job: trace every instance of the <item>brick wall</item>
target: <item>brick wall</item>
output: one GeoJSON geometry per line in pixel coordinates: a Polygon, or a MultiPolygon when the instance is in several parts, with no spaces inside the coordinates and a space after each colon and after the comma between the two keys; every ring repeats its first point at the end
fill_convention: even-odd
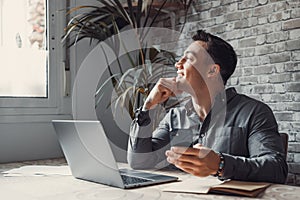
{"type": "Polygon", "coordinates": [[[285,132],[289,134],[289,138],[288,155],[287,159],[289,167],[288,184],[296,185],[300,185],[300,76],[300,5],[299,0],[217,0],[210,1],[206,0],[195,0],[195,12],[190,15],[184,31],[188,34],[198,29],[204,29],[223,38],[231,43],[237,52],[239,61],[238,66],[234,74],[227,84],[230,86],[234,86],[238,91],[268,104],[272,109],[278,122],[280,132],[285,132]]]}

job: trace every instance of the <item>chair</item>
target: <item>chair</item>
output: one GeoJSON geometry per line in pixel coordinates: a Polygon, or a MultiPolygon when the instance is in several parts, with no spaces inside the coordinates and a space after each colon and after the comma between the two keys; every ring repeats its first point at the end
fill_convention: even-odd
{"type": "Polygon", "coordinates": [[[288,147],[288,137],[289,137],[287,133],[279,133],[281,137],[283,144],[284,148],[285,158],[287,157],[288,147]]]}

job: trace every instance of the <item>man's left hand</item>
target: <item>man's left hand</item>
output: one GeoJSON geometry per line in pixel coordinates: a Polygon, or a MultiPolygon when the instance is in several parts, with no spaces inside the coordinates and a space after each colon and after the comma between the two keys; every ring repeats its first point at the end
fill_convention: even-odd
{"type": "Polygon", "coordinates": [[[220,159],[219,155],[212,150],[206,147],[202,146],[198,144],[193,147],[194,148],[188,147],[171,147],[171,150],[166,151],[167,160],[168,162],[173,164],[177,167],[188,173],[192,174],[196,176],[203,177],[211,175],[216,174],[217,171],[219,166],[220,160],[220,159]]]}

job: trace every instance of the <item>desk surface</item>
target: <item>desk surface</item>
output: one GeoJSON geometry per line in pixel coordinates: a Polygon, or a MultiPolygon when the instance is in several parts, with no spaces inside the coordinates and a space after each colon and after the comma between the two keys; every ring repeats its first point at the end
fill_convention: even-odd
{"type": "MultiPolygon", "coordinates": [[[[219,195],[207,194],[189,194],[164,192],[161,190],[169,184],[167,184],[145,187],[136,189],[124,190],[100,184],[79,180],[69,175],[61,176],[25,176],[5,177],[0,173],[0,198],[12,200],[18,199],[27,200],[34,200],[41,199],[45,200],[52,199],[61,200],[66,200],[70,199],[75,200],[89,200],[98,199],[108,200],[112,199],[117,200],[133,200],[140,199],[145,200],[160,199],[164,200],[173,199],[179,200],[184,199],[221,199],[225,200],[244,199],[284,199],[293,200],[300,199],[300,187],[274,184],[267,188],[262,197],[258,198],[251,198],[219,195]]],[[[56,159],[52,160],[48,160],[29,162],[5,164],[0,164],[0,172],[23,166],[32,165],[52,165],[57,166],[66,164],[64,159],[56,159]]],[[[188,175],[184,173],[172,172],[160,172],[158,173],[173,175],[183,178],[188,175]]]]}

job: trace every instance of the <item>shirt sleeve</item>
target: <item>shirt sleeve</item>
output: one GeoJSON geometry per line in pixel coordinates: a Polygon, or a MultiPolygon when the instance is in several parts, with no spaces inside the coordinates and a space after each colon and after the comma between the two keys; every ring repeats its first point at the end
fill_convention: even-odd
{"type": "Polygon", "coordinates": [[[166,167],[170,165],[166,160],[165,151],[170,149],[170,144],[168,120],[168,113],[159,124],[159,125],[154,131],[154,120],[152,120],[157,113],[156,113],[159,108],[148,111],[142,111],[141,109],[137,110],[135,119],[132,122],[130,129],[130,134],[128,144],[128,148],[127,159],[130,166],[134,169],[141,169],[158,168],[158,169],[166,167]]]}
{"type": "Polygon", "coordinates": [[[223,153],[225,162],[223,174],[221,178],[226,179],[230,179],[252,181],[259,181],[277,183],[285,183],[288,171],[283,144],[280,136],[275,118],[270,108],[266,105],[261,103],[254,110],[249,121],[248,128],[249,135],[248,136],[248,141],[249,157],[235,156],[223,153]]]}

